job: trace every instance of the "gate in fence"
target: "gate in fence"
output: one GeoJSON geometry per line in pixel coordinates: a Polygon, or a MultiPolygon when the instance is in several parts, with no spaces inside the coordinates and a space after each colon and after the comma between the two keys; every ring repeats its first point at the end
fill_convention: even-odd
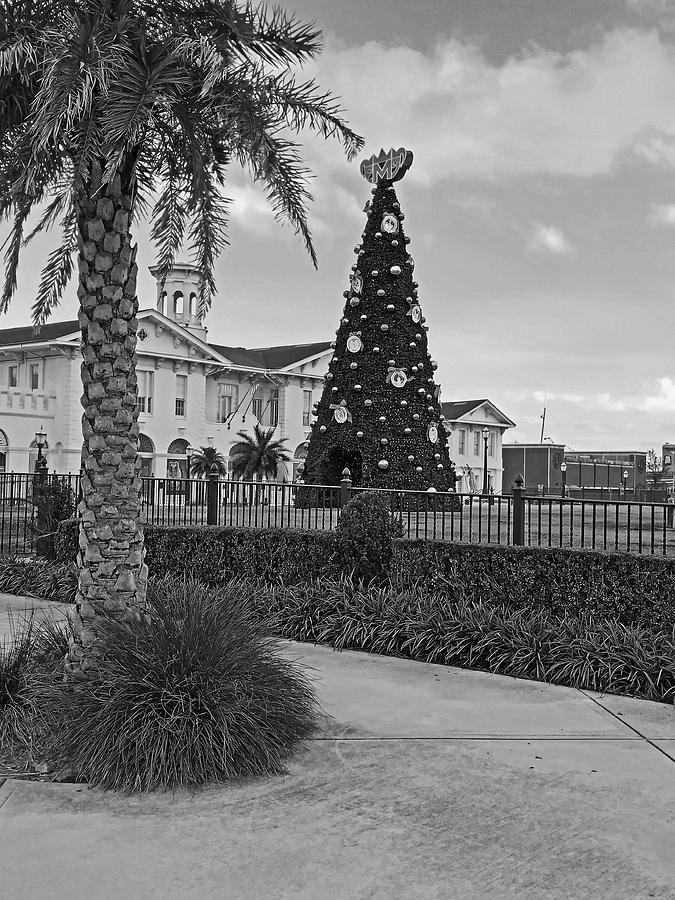
{"type": "MultiPolygon", "coordinates": [[[[674,504],[546,496],[525,494],[522,481],[517,478],[511,495],[450,494],[354,488],[347,471],[338,487],[287,483],[227,481],[214,476],[204,480],[147,477],[142,479],[142,519],[148,524],[189,526],[214,525],[262,528],[332,529],[336,526],[342,506],[357,490],[387,496],[404,537],[431,540],[603,550],[675,557],[675,533],[673,529],[674,504]]],[[[39,517],[46,486],[57,481],[79,496],[79,475],[61,475],[0,473],[0,556],[33,556],[39,548],[38,534],[44,533],[49,522],[39,517]]]]}

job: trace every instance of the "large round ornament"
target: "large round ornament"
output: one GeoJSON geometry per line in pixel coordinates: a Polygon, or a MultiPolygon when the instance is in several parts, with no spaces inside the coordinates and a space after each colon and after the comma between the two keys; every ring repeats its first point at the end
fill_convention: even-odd
{"type": "Polygon", "coordinates": [[[406,374],[404,370],[400,369],[397,369],[391,373],[390,382],[394,387],[398,388],[402,388],[406,386],[408,379],[406,374]]]}
{"type": "Polygon", "coordinates": [[[349,352],[353,353],[357,353],[361,351],[363,347],[362,339],[356,334],[351,334],[347,340],[347,348],[349,352]]]}
{"type": "Polygon", "coordinates": [[[346,408],[342,406],[338,406],[334,411],[334,417],[335,421],[339,424],[344,424],[348,419],[348,413],[346,408]]]}
{"type": "Polygon", "coordinates": [[[381,459],[378,463],[378,467],[382,470],[386,470],[389,466],[389,462],[385,459],[381,459]]]}
{"type": "Polygon", "coordinates": [[[390,273],[395,276],[397,276],[401,274],[401,268],[397,265],[395,265],[390,267],[390,273]]]}
{"type": "Polygon", "coordinates": [[[428,428],[427,436],[428,434],[428,439],[432,444],[436,444],[438,441],[438,428],[435,423],[431,423],[428,428]]]}
{"type": "Polygon", "coordinates": [[[386,213],[383,217],[381,223],[381,231],[388,234],[395,234],[398,232],[399,228],[398,220],[394,214],[386,213]]]}

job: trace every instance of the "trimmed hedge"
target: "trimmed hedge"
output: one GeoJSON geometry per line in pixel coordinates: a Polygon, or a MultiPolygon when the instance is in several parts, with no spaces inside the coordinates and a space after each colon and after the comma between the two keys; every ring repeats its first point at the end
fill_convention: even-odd
{"type": "MultiPolygon", "coordinates": [[[[675,559],[593,551],[397,539],[394,544],[391,580],[394,587],[419,586],[452,599],[478,597],[516,609],[541,609],[556,615],[590,615],[602,619],[615,618],[624,624],[669,631],[675,626],[675,559]]],[[[338,577],[348,566],[341,564],[335,532],[221,527],[178,527],[146,525],[147,560],[151,575],[192,574],[211,584],[221,584],[233,577],[261,578],[270,583],[298,584],[321,577],[338,577]]],[[[56,549],[61,560],[73,559],[77,551],[77,523],[60,523],[56,549]]]]}

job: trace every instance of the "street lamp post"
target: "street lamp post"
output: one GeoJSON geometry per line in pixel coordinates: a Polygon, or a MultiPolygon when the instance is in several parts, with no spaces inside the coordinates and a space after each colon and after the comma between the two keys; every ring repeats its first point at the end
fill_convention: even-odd
{"type": "Polygon", "coordinates": [[[624,470],[623,473],[623,486],[624,500],[626,499],[627,493],[627,482],[629,474],[628,470],[624,470]]]}
{"type": "Polygon", "coordinates": [[[482,435],[484,443],[483,479],[483,490],[482,492],[485,497],[489,496],[488,471],[488,440],[490,432],[487,426],[482,428],[482,435]]]}
{"type": "Polygon", "coordinates": [[[562,486],[561,488],[562,492],[562,497],[566,497],[566,476],[567,464],[563,461],[560,466],[560,468],[562,479],[562,486]]]}
{"type": "Polygon", "coordinates": [[[35,441],[38,451],[35,467],[35,472],[41,472],[45,469],[47,464],[42,452],[42,448],[46,446],[47,439],[47,435],[42,428],[35,434],[35,441]]]}
{"type": "Polygon", "coordinates": [[[186,474],[187,482],[186,480],[185,496],[186,504],[191,503],[191,484],[190,480],[191,476],[191,464],[194,448],[189,444],[186,449],[186,467],[187,469],[186,474]]]}

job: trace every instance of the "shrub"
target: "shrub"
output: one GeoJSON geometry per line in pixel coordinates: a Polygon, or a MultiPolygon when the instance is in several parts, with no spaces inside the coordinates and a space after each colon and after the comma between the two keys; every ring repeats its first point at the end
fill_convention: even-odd
{"type": "Polygon", "coordinates": [[[392,511],[389,495],[367,492],[362,492],[354,496],[342,509],[336,530],[338,555],[343,568],[352,572],[354,578],[365,583],[376,581],[381,583],[388,578],[393,552],[393,539],[402,535],[402,527],[400,518],[396,518],[392,511]]]}
{"type": "Polygon", "coordinates": [[[55,537],[58,525],[61,521],[68,520],[76,513],[76,495],[67,483],[57,478],[47,478],[33,497],[36,510],[34,530],[36,534],[35,547],[37,553],[47,559],[52,560],[57,558],[55,547],[55,537]]]}
{"type": "Polygon", "coordinates": [[[32,664],[34,620],[30,619],[18,627],[16,622],[10,618],[10,632],[9,641],[0,645],[0,751],[13,755],[18,752],[24,752],[30,747],[35,709],[29,687],[29,675],[32,664]]]}
{"type": "Polygon", "coordinates": [[[351,649],[401,656],[424,662],[444,664],[666,702],[675,699],[675,628],[669,633],[624,625],[613,618],[602,622],[589,616],[558,615],[545,610],[514,609],[470,596],[459,596],[451,601],[443,593],[429,595],[423,584],[399,590],[393,588],[365,589],[344,578],[338,581],[321,580],[307,585],[261,587],[259,607],[272,609],[274,624],[279,633],[288,638],[329,644],[337,649],[351,649]]]}
{"type": "Polygon", "coordinates": [[[218,592],[192,579],[167,578],[148,585],[150,620],[134,624],[121,624],[111,620],[102,622],[98,666],[84,682],[44,679],[43,700],[52,736],[50,751],[53,761],[96,786],[134,791],[222,781],[241,776],[283,773],[282,762],[318,727],[318,708],[312,688],[299,668],[278,655],[278,642],[246,601],[252,585],[234,583],[218,592]]]}

